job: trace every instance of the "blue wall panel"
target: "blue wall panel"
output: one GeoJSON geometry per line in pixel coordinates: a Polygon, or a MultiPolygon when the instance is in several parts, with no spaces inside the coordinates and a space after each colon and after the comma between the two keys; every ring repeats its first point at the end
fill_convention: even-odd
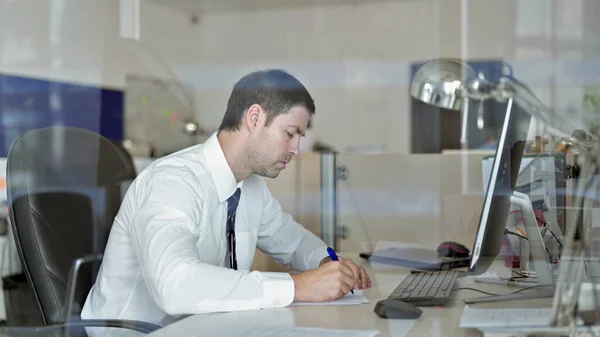
{"type": "Polygon", "coordinates": [[[124,95],[122,91],[104,89],[102,92],[102,113],[100,121],[100,134],[110,139],[119,140],[124,140],[124,95]]]}
{"type": "Polygon", "coordinates": [[[6,157],[12,141],[22,133],[39,128],[60,125],[84,128],[98,133],[110,139],[123,140],[123,126],[124,95],[122,91],[94,86],[44,80],[12,75],[0,75],[0,157],[6,157]]]}

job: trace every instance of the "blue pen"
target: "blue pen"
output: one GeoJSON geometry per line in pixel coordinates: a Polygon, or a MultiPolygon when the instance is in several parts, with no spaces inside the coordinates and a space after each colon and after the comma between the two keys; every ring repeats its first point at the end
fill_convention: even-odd
{"type": "MultiPolygon", "coordinates": [[[[328,246],[327,251],[330,257],[331,261],[339,261],[338,257],[334,250],[330,247],[329,248],[328,246]]],[[[351,291],[353,295],[354,293],[353,289],[352,288],[351,291]]]]}

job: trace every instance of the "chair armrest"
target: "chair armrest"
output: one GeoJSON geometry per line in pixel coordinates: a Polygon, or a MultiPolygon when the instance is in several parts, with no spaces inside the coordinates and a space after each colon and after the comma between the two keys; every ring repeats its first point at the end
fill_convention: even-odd
{"type": "Polygon", "coordinates": [[[70,323],[70,318],[72,314],[78,275],[81,265],[92,262],[97,261],[101,261],[103,257],[103,254],[91,254],[77,259],[73,261],[69,274],[67,283],[66,300],[65,319],[66,323],[70,323]]]}

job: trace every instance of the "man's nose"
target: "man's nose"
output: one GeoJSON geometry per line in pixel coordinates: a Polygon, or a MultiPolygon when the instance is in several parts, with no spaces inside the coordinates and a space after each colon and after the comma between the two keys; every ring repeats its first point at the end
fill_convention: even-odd
{"type": "Polygon", "coordinates": [[[300,137],[297,137],[297,139],[292,139],[292,141],[290,143],[289,152],[296,156],[299,154],[300,142],[300,137]]]}

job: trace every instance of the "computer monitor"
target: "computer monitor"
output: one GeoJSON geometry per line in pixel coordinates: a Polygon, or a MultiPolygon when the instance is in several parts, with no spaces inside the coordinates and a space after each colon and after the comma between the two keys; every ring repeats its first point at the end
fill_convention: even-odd
{"type": "Polygon", "coordinates": [[[530,126],[531,115],[517,105],[510,102],[504,119],[498,144],[492,167],[489,184],[486,192],[479,224],[472,251],[469,267],[469,273],[475,275],[485,273],[500,252],[504,239],[504,233],[510,209],[511,199],[516,183],[530,126]]]}

